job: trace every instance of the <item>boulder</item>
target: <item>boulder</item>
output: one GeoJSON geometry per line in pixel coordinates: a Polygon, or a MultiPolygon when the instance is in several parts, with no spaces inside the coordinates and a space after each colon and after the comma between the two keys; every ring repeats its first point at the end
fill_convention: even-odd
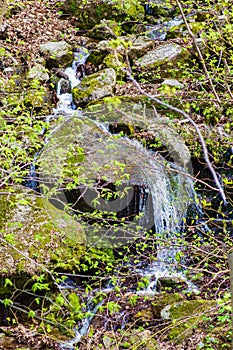
{"type": "Polygon", "coordinates": [[[136,68],[141,71],[145,74],[149,72],[154,76],[155,71],[159,73],[158,76],[160,78],[168,78],[182,74],[178,71],[178,67],[177,63],[183,62],[189,58],[189,53],[186,49],[179,45],[175,43],[167,43],[159,46],[153,50],[149,52],[134,62],[136,68]]]}
{"type": "Polygon", "coordinates": [[[102,20],[100,24],[95,25],[88,33],[88,36],[91,38],[101,40],[112,38],[115,38],[121,35],[121,29],[119,25],[114,21],[110,20],[105,20],[107,21],[102,20]]]}
{"type": "Polygon", "coordinates": [[[152,16],[156,18],[167,17],[171,16],[173,12],[173,8],[171,4],[166,0],[145,0],[145,6],[144,4],[145,10],[145,14],[149,16],[152,16]]]}
{"type": "Polygon", "coordinates": [[[51,41],[40,45],[40,52],[44,54],[46,58],[46,64],[48,68],[57,67],[62,67],[71,65],[72,59],[73,61],[73,56],[72,49],[70,45],[64,41],[60,41],[56,42],[55,41],[51,41]]]}
{"type": "Polygon", "coordinates": [[[49,77],[48,70],[41,64],[38,63],[33,66],[33,67],[29,69],[28,74],[28,78],[33,80],[34,79],[38,80],[42,82],[45,82],[49,80],[49,77]]]}
{"type": "Polygon", "coordinates": [[[97,100],[103,97],[108,96],[113,94],[113,88],[116,83],[116,75],[115,70],[111,68],[107,68],[89,76],[85,77],[77,87],[73,88],[72,92],[74,103],[78,106],[80,106],[94,100],[97,100]]]}
{"type": "Polygon", "coordinates": [[[80,253],[80,258],[84,250],[85,237],[81,225],[71,216],[65,212],[56,208],[49,202],[36,195],[34,191],[24,188],[14,189],[10,188],[7,195],[7,190],[4,191],[6,194],[0,196],[0,207],[1,209],[0,222],[1,253],[0,258],[0,273],[12,274],[25,272],[31,275],[38,271],[43,271],[43,265],[49,269],[53,263],[53,267],[62,262],[64,267],[68,264],[69,257],[72,257],[72,250],[73,248],[77,253],[76,264],[80,253]]]}
{"type": "Polygon", "coordinates": [[[163,65],[168,63],[169,62],[176,62],[182,55],[184,50],[180,45],[173,43],[168,43],[161,45],[156,48],[155,49],[150,51],[135,62],[135,65],[140,68],[149,69],[155,68],[163,65]]]}
{"type": "Polygon", "coordinates": [[[127,19],[135,21],[143,20],[144,16],[144,8],[139,0],[130,0],[124,1],[118,0],[114,1],[104,0],[99,0],[94,3],[90,0],[86,0],[85,2],[81,0],[66,0],[62,2],[61,8],[65,14],[74,15],[77,22],[77,26],[81,29],[90,29],[104,19],[120,21],[125,21],[127,17],[127,19]]]}
{"type": "Polygon", "coordinates": [[[213,315],[211,309],[216,309],[216,301],[212,300],[207,300],[199,299],[197,300],[185,300],[168,305],[164,306],[166,307],[161,310],[161,319],[168,320],[172,321],[172,325],[167,334],[165,339],[173,340],[177,343],[181,343],[184,339],[188,339],[199,324],[204,322],[202,317],[199,316],[208,314],[213,315]]]}
{"type": "Polygon", "coordinates": [[[136,40],[132,40],[132,45],[129,51],[129,56],[132,58],[136,58],[140,57],[146,53],[148,51],[154,48],[154,42],[147,37],[143,36],[139,36],[134,39],[136,40]]]}

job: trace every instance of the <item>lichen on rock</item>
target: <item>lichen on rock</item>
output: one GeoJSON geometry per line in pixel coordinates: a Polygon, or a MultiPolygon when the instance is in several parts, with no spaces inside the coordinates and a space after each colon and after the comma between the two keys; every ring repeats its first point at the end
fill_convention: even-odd
{"type": "Polygon", "coordinates": [[[116,74],[114,68],[107,68],[84,78],[79,85],[74,88],[72,92],[74,103],[78,106],[85,104],[91,101],[100,99],[101,98],[113,94],[113,88],[116,83],[116,74]]]}

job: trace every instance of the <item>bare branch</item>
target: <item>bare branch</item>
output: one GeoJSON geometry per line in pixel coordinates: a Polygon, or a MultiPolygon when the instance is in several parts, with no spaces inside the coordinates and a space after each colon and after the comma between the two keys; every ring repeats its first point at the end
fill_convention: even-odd
{"type": "Polygon", "coordinates": [[[193,34],[184,14],[182,6],[179,1],[180,0],[176,0],[176,2],[178,6],[182,16],[184,23],[189,34],[193,40],[194,45],[200,59],[202,66],[207,78],[208,78],[211,88],[214,94],[219,105],[221,105],[221,101],[215,88],[212,80],[207,69],[203,56],[199,47],[197,43],[195,35],[193,34]]]}

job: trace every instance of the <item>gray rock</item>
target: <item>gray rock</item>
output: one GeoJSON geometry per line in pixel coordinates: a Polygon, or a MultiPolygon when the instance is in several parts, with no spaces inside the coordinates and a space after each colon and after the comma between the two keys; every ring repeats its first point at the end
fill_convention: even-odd
{"type": "Polygon", "coordinates": [[[29,69],[28,76],[29,79],[36,79],[42,82],[48,81],[49,77],[48,70],[41,64],[38,63],[33,66],[33,67],[29,69]]]}
{"type": "Polygon", "coordinates": [[[111,68],[108,68],[86,77],[81,81],[81,84],[73,89],[72,92],[74,102],[77,106],[82,105],[91,101],[99,99],[103,97],[111,95],[113,92],[113,88],[116,83],[116,75],[115,70],[111,68]]]}
{"type": "Polygon", "coordinates": [[[55,42],[51,41],[40,45],[40,52],[44,54],[50,56],[45,58],[48,66],[52,68],[53,66],[57,67],[61,67],[70,65],[72,61],[73,57],[72,49],[70,45],[64,41],[55,42]]]}
{"type": "Polygon", "coordinates": [[[183,49],[180,45],[173,43],[167,43],[169,44],[164,44],[149,52],[135,62],[135,65],[140,68],[148,69],[152,69],[163,65],[169,62],[173,62],[173,63],[177,61],[181,58],[183,57],[183,53],[185,49],[183,49]]]}
{"type": "Polygon", "coordinates": [[[181,88],[185,87],[184,86],[184,84],[180,83],[178,80],[174,79],[166,79],[161,83],[172,87],[181,88]]]}
{"type": "Polygon", "coordinates": [[[148,38],[144,36],[140,36],[136,38],[134,39],[136,40],[132,40],[132,45],[129,52],[129,56],[133,58],[137,58],[140,57],[145,54],[149,50],[154,48],[154,42],[148,38]]]}

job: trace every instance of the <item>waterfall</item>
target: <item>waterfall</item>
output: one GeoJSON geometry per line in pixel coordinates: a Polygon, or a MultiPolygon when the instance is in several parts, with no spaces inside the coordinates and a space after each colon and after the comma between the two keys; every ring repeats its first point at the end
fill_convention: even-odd
{"type": "MultiPolygon", "coordinates": [[[[131,188],[127,197],[102,205],[102,211],[106,212],[107,204],[118,213],[118,217],[124,215],[130,234],[125,238],[120,237],[122,243],[127,244],[127,240],[138,238],[153,228],[157,245],[157,250],[154,262],[146,268],[136,270],[140,275],[149,277],[151,280],[147,288],[138,293],[145,294],[155,294],[158,279],[164,277],[181,279],[186,281],[189,290],[196,291],[195,286],[185,278],[184,271],[177,271],[176,256],[181,248],[176,242],[189,203],[194,197],[193,181],[185,175],[185,171],[178,164],[166,162],[163,157],[148,150],[140,142],[121,136],[117,137],[110,133],[107,123],[101,123],[96,120],[92,120],[74,111],[75,107],[73,103],[71,91],[73,87],[79,84],[84,72],[83,66],[88,55],[87,51],[79,50],[71,67],[66,68],[64,72],[68,78],[64,84],[64,77],[58,83],[57,87],[58,105],[53,111],[55,116],[62,115],[66,116],[65,129],[57,135],[54,131],[55,138],[59,143],[57,150],[52,138],[48,140],[47,156],[52,158],[47,161],[49,171],[53,167],[55,159],[54,149],[59,152],[59,147],[64,147],[62,155],[66,154],[68,143],[75,143],[82,148],[87,155],[82,164],[84,175],[93,181],[93,174],[100,179],[103,174],[107,182],[114,184],[117,179],[114,174],[114,162],[122,162],[126,164],[131,178],[126,180],[123,188],[128,186],[131,188]],[[96,174],[100,164],[103,170],[96,174]],[[75,124],[78,120],[78,126],[75,131],[75,124]],[[68,91],[62,84],[68,85],[68,91]],[[79,67],[79,73],[77,76],[77,67],[79,67]],[[109,164],[109,168],[103,167],[109,164]],[[51,142],[51,152],[49,147],[51,142]],[[131,207],[127,204],[131,203],[131,207]]],[[[84,319],[82,325],[75,329],[75,338],[63,344],[63,348],[73,348],[87,332],[92,319],[102,303],[89,308],[91,314],[84,319]]],[[[106,230],[99,234],[100,240],[107,237],[106,230]]],[[[86,195],[85,199],[87,204],[91,205],[91,197],[86,195]]],[[[54,171],[63,165],[60,158],[54,171]]],[[[112,231],[112,235],[116,235],[116,226],[112,231]]],[[[84,191],[88,187],[88,183],[83,185],[84,191]]],[[[111,238],[111,231],[108,227],[109,238],[111,238]]],[[[128,229],[124,224],[122,232],[128,229]]],[[[117,234],[121,234],[120,226],[117,234]]],[[[50,171],[51,179],[53,174],[50,171]]],[[[80,199],[76,198],[76,203],[80,199]]]]}

